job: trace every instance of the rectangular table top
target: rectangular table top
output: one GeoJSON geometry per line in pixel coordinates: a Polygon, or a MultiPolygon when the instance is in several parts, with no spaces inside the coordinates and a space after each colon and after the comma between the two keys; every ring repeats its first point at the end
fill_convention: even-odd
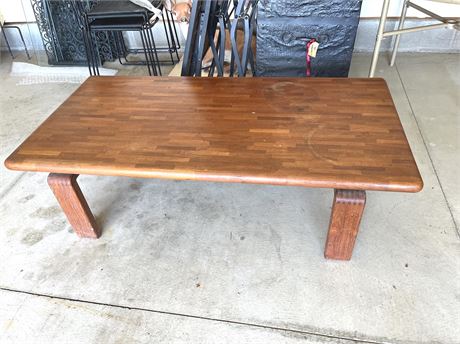
{"type": "Polygon", "coordinates": [[[91,77],[46,120],[5,162],[7,167],[14,170],[62,173],[254,183],[343,189],[415,192],[422,190],[423,183],[385,81],[381,79],[313,78],[207,78],[91,77]]]}

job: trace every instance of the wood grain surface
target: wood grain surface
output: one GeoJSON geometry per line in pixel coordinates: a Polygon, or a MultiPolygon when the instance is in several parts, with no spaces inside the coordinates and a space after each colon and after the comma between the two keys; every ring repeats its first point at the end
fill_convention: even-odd
{"type": "Polygon", "coordinates": [[[347,190],[335,190],[330,222],[324,255],[327,259],[347,260],[351,259],[353,250],[358,232],[366,201],[366,195],[365,191],[347,190]]]}
{"type": "Polygon", "coordinates": [[[68,174],[84,174],[255,183],[343,189],[415,192],[422,190],[423,184],[385,81],[381,79],[273,78],[171,78],[130,77],[91,77],[45,121],[5,162],[7,167],[15,170],[48,172],[68,174]]]}
{"type": "Polygon", "coordinates": [[[97,224],[95,219],[87,203],[77,182],[78,175],[50,174],[48,177],[48,183],[66,216],[69,222],[77,234],[79,236],[85,238],[99,238],[101,234],[100,228],[97,224]]]}

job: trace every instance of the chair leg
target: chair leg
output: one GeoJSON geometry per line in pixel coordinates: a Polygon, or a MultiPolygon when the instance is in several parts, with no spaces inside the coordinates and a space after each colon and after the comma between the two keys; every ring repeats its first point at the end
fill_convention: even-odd
{"type": "Polygon", "coordinates": [[[374,49],[371,65],[369,75],[370,78],[374,77],[377,64],[382,40],[389,8],[389,6],[390,0],[384,0],[381,16],[379,24],[378,31],[376,39],[376,43],[374,49]]]}
{"type": "Polygon", "coordinates": [[[82,32],[82,36],[85,50],[85,53],[87,61],[87,66],[89,71],[89,75],[92,76],[94,75],[93,72],[92,56],[91,47],[91,33],[89,29],[88,21],[86,15],[84,15],[82,19],[81,26],[80,28],[82,32]]]}
{"type": "Polygon", "coordinates": [[[93,76],[92,64],[92,60],[90,48],[90,40],[88,37],[88,32],[86,28],[87,27],[82,26],[81,28],[86,57],[87,61],[87,66],[89,71],[89,75],[92,76],[93,76]]]}
{"type": "Polygon", "coordinates": [[[147,66],[149,75],[151,76],[155,74],[156,74],[156,71],[154,67],[153,71],[152,73],[151,67],[153,67],[153,63],[151,66],[150,59],[150,53],[149,51],[146,42],[145,31],[144,29],[139,31],[140,33],[141,38],[145,55],[146,61],[147,66]]]}
{"type": "Polygon", "coordinates": [[[96,76],[100,76],[99,65],[100,60],[99,59],[100,54],[97,40],[97,36],[96,32],[92,31],[90,31],[90,39],[91,51],[93,67],[94,75],[96,76]]]}
{"type": "Polygon", "coordinates": [[[116,57],[121,65],[123,65],[122,61],[121,60],[121,51],[119,43],[118,32],[112,32],[111,34],[111,38],[113,41],[115,45],[116,53],[117,56],[116,57]]]}
{"type": "Polygon", "coordinates": [[[97,36],[97,32],[92,29],[89,23],[88,18],[85,18],[85,24],[87,47],[88,47],[87,54],[89,58],[88,62],[90,69],[90,76],[100,76],[99,67],[100,62],[102,66],[102,62],[99,57],[100,56],[98,47],[97,36]]]}
{"type": "Polygon", "coordinates": [[[17,26],[12,26],[10,25],[7,27],[12,28],[13,28],[17,30],[19,34],[20,38],[22,42],[27,56],[30,61],[31,57],[27,48],[27,46],[24,39],[21,29],[17,26]]]}
{"type": "Polygon", "coordinates": [[[145,35],[147,44],[147,48],[149,53],[151,65],[152,70],[154,74],[154,76],[158,76],[158,72],[159,68],[157,66],[156,61],[159,59],[155,59],[154,51],[155,51],[154,45],[153,42],[153,37],[151,29],[147,26],[145,30],[145,35]]]}
{"type": "Polygon", "coordinates": [[[164,28],[165,35],[167,40],[168,49],[170,56],[172,65],[176,64],[175,63],[173,55],[173,54],[172,42],[173,38],[171,34],[171,39],[170,41],[170,36],[171,32],[168,32],[167,26],[164,14],[162,13],[162,20],[164,28]]]}
{"type": "MultiPolygon", "coordinates": [[[[402,10],[398,27],[398,31],[403,29],[406,16],[408,8],[408,0],[405,0],[403,4],[402,10]]],[[[396,37],[390,62],[390,66],[394,66],[398,48],[400,43],[400,35],[399,33],[396,37]]]]}
{"type": "Polygon", "coordinates": [[[149,28],[147,32],[147,35],[148,33],[150,38],[149,42],[151,42],[151,46],[153,55],[152,59],[152,63],[155,63],[156,61],[156,67],[157,71],[158,71],[156,75],[162,76],[160,60],[159,61],[158,53],[157,51],[153,33],[152,30],[152,28],[149,28]]]}
{"type": "Polygon", "coordinates": [[[178,35],[177,30],[172,13],[170,13],[167,9],[166,11],[166,15],[169,29],[171,33],[171,37],[173,42],[174,51],[178,62],[179,60],[180,62],[179,52],[180,48],[181,48],[178,35]]]}
{"type": "Polygon", "coordinates": [[[15,60],[15,57],[12,51],[7,37],[5,33],[4,27],[2,27],[2,30],[1,30],[7,46],[9,52],[13,60],[14,58],[15,60]]]}
{"type": "Polygon", "coordinates": [[[121,30],[118,34],[119,43],[121,48],[123,59],[124,59],[126,63],[128,63],[127,56],[128,52],[129,53],[124,40],[123,32],[121,30]]]}

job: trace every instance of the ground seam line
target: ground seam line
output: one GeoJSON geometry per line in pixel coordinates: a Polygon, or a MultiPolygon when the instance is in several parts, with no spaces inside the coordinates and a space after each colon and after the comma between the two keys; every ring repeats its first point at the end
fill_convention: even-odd
{"type": "Polygon", "coordinates": [[[416,116],[408,95],[407,91],[402,79],[401,75],[397,66],[395,63],[395,67],[402,86],[404,92],[410,108],[412,116],[414,119],[426,150],[428,157],[434,172],[444,198],[446,204],[450,214],[456,232],[458,237],[460,238],[460,232],[449,203],[446,196],[444,189],[442,185],[437,171],[432,158],[424,136],[421,129],[419,122],[416,116]]]}
{"type": "Polygon", "coordinates": [[[62,300],[72,302],[82,303],[130,310],[135,310],[144,312],[160,314],[202,320],[250,327],[266,329],[281,332],[290,332],[305,335],[314,336],[332,339],[336,339],[352,341],[357,343],[374,344],[392,344],[392,342],[384,342],[372,340],[341,336],[337,336],[308,331],[292,329],[254,323],[247,323],[235,320],[230,320],[194,315],[171,312],[138,307],[132,307],[87,300],[83,300],[40,293],[17,290],[0,286],[0,290],[10,292],[29,295],[39,297],[62,300]]]}

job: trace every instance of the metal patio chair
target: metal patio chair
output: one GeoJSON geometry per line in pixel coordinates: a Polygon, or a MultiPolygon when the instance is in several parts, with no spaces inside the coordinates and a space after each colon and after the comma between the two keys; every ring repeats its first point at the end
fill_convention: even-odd
{"type": "MultiPolygon", "coordinates": [[[[384,0],[383,6],[376,39],[369,75],[369,77],[374,77],[375,72],[379,56],[380,46],[381,48],[381,42],[384,38],[397,35],[396,37],[390,62],[390,66],[393,66],[396,58],[397,51],[400,41],[400,35],[404,33],[416,32],[426,30],[441,28],[446,28],[460,30],[460,21],[457,19],[450,19],[442,17],[428,10],[413,2],[413,0],[404,0],[397,30],[385,31],[385,24],[387,19],[390,1],[391,0],[384,0]],[[434,19],[440,21],[440,23],[416,27],[404,28],[404,23],[409,6],[425,14],[434,19]]],[[[456,5],[460,5],[460,0],[430,0],[428,1],[446,3],[456,5]]]]}

